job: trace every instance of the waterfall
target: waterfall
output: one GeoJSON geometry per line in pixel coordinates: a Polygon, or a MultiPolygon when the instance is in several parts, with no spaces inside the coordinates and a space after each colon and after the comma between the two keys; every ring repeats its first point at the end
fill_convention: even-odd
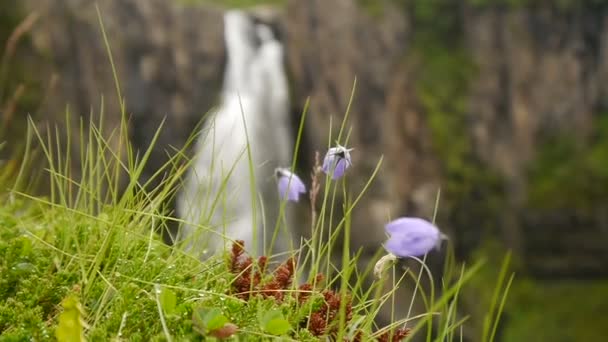
{"type": "MultiPolygon", "coordinates": [[[[222,250],[232,240],[243,239],[248,250],[259,255],[268,250],[278,216],[280,202],[272,172],[277,166],[288,167],[291,163],[292,138],[290,134],[288,86],[283,64],[284,48],[267,25],[254,22],[252,18],[243,11],[228,11],[224,17],[224,34],[227,51],[227,62],[220,104],[216,111],[207,118],[195,148],[196,155],[177,200],[177,215],[187,223],[181,226],[179,239],[184,241],[188,250],[204,258],[222,250]],[[252,189],[257,200],[256,211],[256,221],[253,220],[252,189]],[[251,164],[247,152],[247,140],[243,118],[246,124],[251,154],[251,164]],[[255,182],[252,188],[250,172],[250,163],[254,168],[255,182]],[[254,225],[257,229],[254,237],[254,225]]],[[[283,224],[274,243],[273,252],[285,251],[289,246],[289,237],[283,224]]]]}

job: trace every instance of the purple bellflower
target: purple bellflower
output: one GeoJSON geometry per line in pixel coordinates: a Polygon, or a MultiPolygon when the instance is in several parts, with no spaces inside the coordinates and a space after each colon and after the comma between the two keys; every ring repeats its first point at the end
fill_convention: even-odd
{"type": "Polygon", "coordinates": [[[275,171],[275,175],[277,179],[278,190],[280,195],[281,199],[286,199],[289,201],[298,202],[299,200],[300,194],[306,193],[306,188],[304,184],[300,178],[296,175],[291,172],[287,169],[283,168],[277,168],[275,171]]]}
{"type": "Polygon", "coordinates": [[[343,176],[347,168],[351,166],[352,164],[350,153],[353,149],[348,149],[344,146],[338,145],[337,147],[333,147],[329,149],[324,158],[323,162],[322,169],[325,174],[331,174],[333,180],[337,180],[343,176]]]}
{"type": "Polygon", "coordinates": [[[390,236],[384,246],[387,251],[398,257],[417,257],[425,255],[433,248],[439,249],[443,239],[447,239],[447,236],[440,232],[436,226],[424,219],[411,217],[402,217],[388,223],[385,227],[386,231],[390,236]]]}

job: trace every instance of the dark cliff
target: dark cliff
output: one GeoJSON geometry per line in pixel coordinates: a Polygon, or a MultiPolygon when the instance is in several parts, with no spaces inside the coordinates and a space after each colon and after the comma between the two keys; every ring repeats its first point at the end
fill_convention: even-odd
{"type": "MultiPolygon", "coordinates": [[[[546,289],[544,301],[531,302],[527,308],[518,310],[514,321],[524,327],[526,319],[541,316],[545,310],[557,312],[549,321],[563,314],[562,309],[541,306],[558,299],[562,290],[548,290],[572,279],[598,279],[579,283],[568,289],[604,286],[608,268],[606,212],[608,145],[606,126],[606,66],[608,8],[601,2],[530,2],[518,4],[447,0],[422,2],[291,1],[288,11],[289,68],[294,73],[296,100],[311,96],[308,136],[318,150],[324,147],[330,114],[340,123],[356,74],[357,89],[350,115],[354,164],[352,188],[356,190],[369,175],[381,153],[386,157],[382,174],[378,177],[353,222],[362,234],[353,236],[353,241],[370,247],[370,254],[383,238],[382,226],[388,214],[432,216],[437,188],[443,189],[437,218],[439,226],[449,231],[459,256],[465,259],[480,251],[496,253],[496,246],[486,241],[498,241],[499,249],[511,249],[515,252],[521,279],[535,279],[525,284],[546,289]]],[[[553,338],[551,331],[509,336],[513,338],[553,338]]]]}
{"type": "MultiPolygon", "coordinates": [[[[357,147],[354,187],[371,173],[379,155],[387,157],[383,175],[376,182],[359,220],[363,227],[382,227],[387,210],[394,214],[413,213],[428,217],[432,214],[436,189],[441,186],[446,197],[440,208],[440,226],[452,228],[457,244],[473,248],[487,233],[493,235],[520,253],[535,274],[575,276],[581,272],[603,276],[608,268],[608,255],[597,239],[607,237],[601,231],[601,222],[581,225],[561,230],[551,218],[562,213],[570,220],[601,219],[601,203],[594,203],[588,218],[574,209],[581,203],[551,203],[543,198],[531,204],[532,197],[538,197],[533,170],[546,153],[547,144],[561,137],[573,139],[582,153],[603,138],[600,125],[605,107],[606,61],[605,15],[600,8],[576,6],[566,9],[543,6],[529,8],[497,6],[474,6],[462,1],[439,1],[427,5],[417,1],[404,7],[391,2],[374,11],[354,2],[332,1],[293,2],[289,8],[288,43],[290,54],[289,66],[294,75],[296,99],[312,96],[308,134],[316,149],[323,149],[330,115],[339,123],[346,108],[355,75],[357,79],[357,89],[350,115],[353,129],[351,145],[357,147]],[[553,245],[550,249],[535,237],[542,229],[553,245]],[[595,260],[593,264],[568,261],[568,257],[595,260]],[[576,248],[570,243],[575,239],[589,248],[576,248]],[[472,206],[488,210],[480,213],[471,212],[472,206]],[[551,248],[569,250],[557,256],[551,248]],[[545,263],[543,257],[564,258],[545,263]]],[[[571,155],[564,154],[564,163],[572,163],[571,155]]],[[[545,170],[547,179],[553,177],[551,170],[545,170]]]]}
{"type": "MultiPolygon", "coordinates": [[[[216,8],[184,6],[163,1],[106,1],[98,4],[108,39],[128,122],[128,136],[140,157],[148,149],[156,131],[164,125],[141,177],[142,184],[152,177],[186,141],[206,113],[216,104],[223,75],[224,56],[222,11],[216,8]]],[[[77,0],[61,1],[32,1],[23,5],[23,11],[35,17],[35,23],[29,27],[29,38],[22,50],[30,50],[27,67],[37,71],[28,76],[37,88],[41,100],[31,111],[19,113],[23,117],[30,113],[38,123],[49,120],[64,128],[69,126],[73,132],[78,132],[81,118],[86,122],[90,119],[98,126],[102,115],[104,131],[114,149],[118,151],[120,121],[122,110],[117,88],[94,2],[77,0]],[[68,111],[70,122],[65,122],[68,111]]],[[[80,147],[77,139],[72,139],[74,177],[78,179],[80,147]]],[[[162,178],[157,176],[149,185],[151,189],[157,186],[162,178]]]]}

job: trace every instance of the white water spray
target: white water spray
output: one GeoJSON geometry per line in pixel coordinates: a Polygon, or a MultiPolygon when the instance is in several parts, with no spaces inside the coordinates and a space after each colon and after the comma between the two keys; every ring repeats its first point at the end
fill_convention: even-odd
{"type": "MultiPolygon", "coordinates": [[[[241,11],[229,11],[224,16],[227,63],[220,106],[207,120],[196,146],[196,156],[182,191],[178,196],[177,215],[187,223],[181,227],[179,239],[186,241],[187,249],[203,258],[220,251],[233,240],[244,240],[246,248],[257,255],[268,252],[279,213],[280,202],[273,174],[274,167],[291,165],[292,139],[289,132],[289,104],[287,82],[283,65],[283,47],[268,26],[254,23],[248,15],[241,11]],[[250,173],[251,164],[256,178],[253,185],[250,173]],[[257,202],[254,215],[252,189],[257,202]],[[248,156],[247,142],[251,153],[251,161],[248,156]],[[249,142],[246,135],[244,123],[246,123],[249,142]]],[[[283,223],[273,246],[272,252],[286,251],[289,246],[289,237],[283,223]]]]}

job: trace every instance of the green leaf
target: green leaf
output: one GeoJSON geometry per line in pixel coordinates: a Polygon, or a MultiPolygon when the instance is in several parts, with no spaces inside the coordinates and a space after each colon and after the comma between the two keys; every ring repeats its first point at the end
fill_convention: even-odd
{"type": "Polygon", "coordinates": [[[229,322],[228,318],[223,315],[222,311],[218,308],[210,308],[200,307],[194,309],[193,316],[193,323],[197,331],[202,334],[222,328],[225,324],[229,322]]]}
{"type": "Polygon", "coordinates": [[[32,251],[32,243],[30,239],[26,236],[22,236],[20,240],[22,244],[21,245],[21,255],[22,257],[26,257],[30,255],[32,251]]]}
{"type": "Polygon", "coordinates": [[[259,317],[260,324],[263,330],[267,333],[274,335],[282,335],[286,333],[291,330],[291,326],[289,322],[285,318],[280,310],[273,310],[261,314],[259,317]]]}
{"type": "Polygon", "coordinates": [[[177,302],[177,300],[175,292],[170,289],[166,288],[162,288],[160,295],[160,300],[161,306],[165,314],[172,314],[175,310],[177,302]]]}
{"type": "Polygon", "coordinates": [[[275,319],[270,321],[264,328],[265,331],[270,334],[275,335],[281,335],[285,334],[291,330],[291,325],[286,319],[282,318],[280,319],[275,319]]]}
{"type": "Polygon", "coordinates": [[[192,319],[193,325],[193,329],[201,335],[205,335],[205,325],[203,320],[205,312],[204,308],[198,307],[193,309],[192,319]]]}
{"type": "Polygon", "coordinates": [[[228,321],[227,317],[226,317],[222,314],[221,310],[217,308],[213,308],[210,312],[208,312],[205,318],[207,331],[211,331],[216,330],[222,328],[228,321]]]}
{"type": "Polygon", "coordinates": [[[84,334],[84,329],[85,325],[83,318],[83,311],[82,306],[75,295],[70,295],[62,301],[63,311],[59,316],[59,321],[55,333],[56,338],[60,342],[75,342],[86,341],[84,334]]]}

